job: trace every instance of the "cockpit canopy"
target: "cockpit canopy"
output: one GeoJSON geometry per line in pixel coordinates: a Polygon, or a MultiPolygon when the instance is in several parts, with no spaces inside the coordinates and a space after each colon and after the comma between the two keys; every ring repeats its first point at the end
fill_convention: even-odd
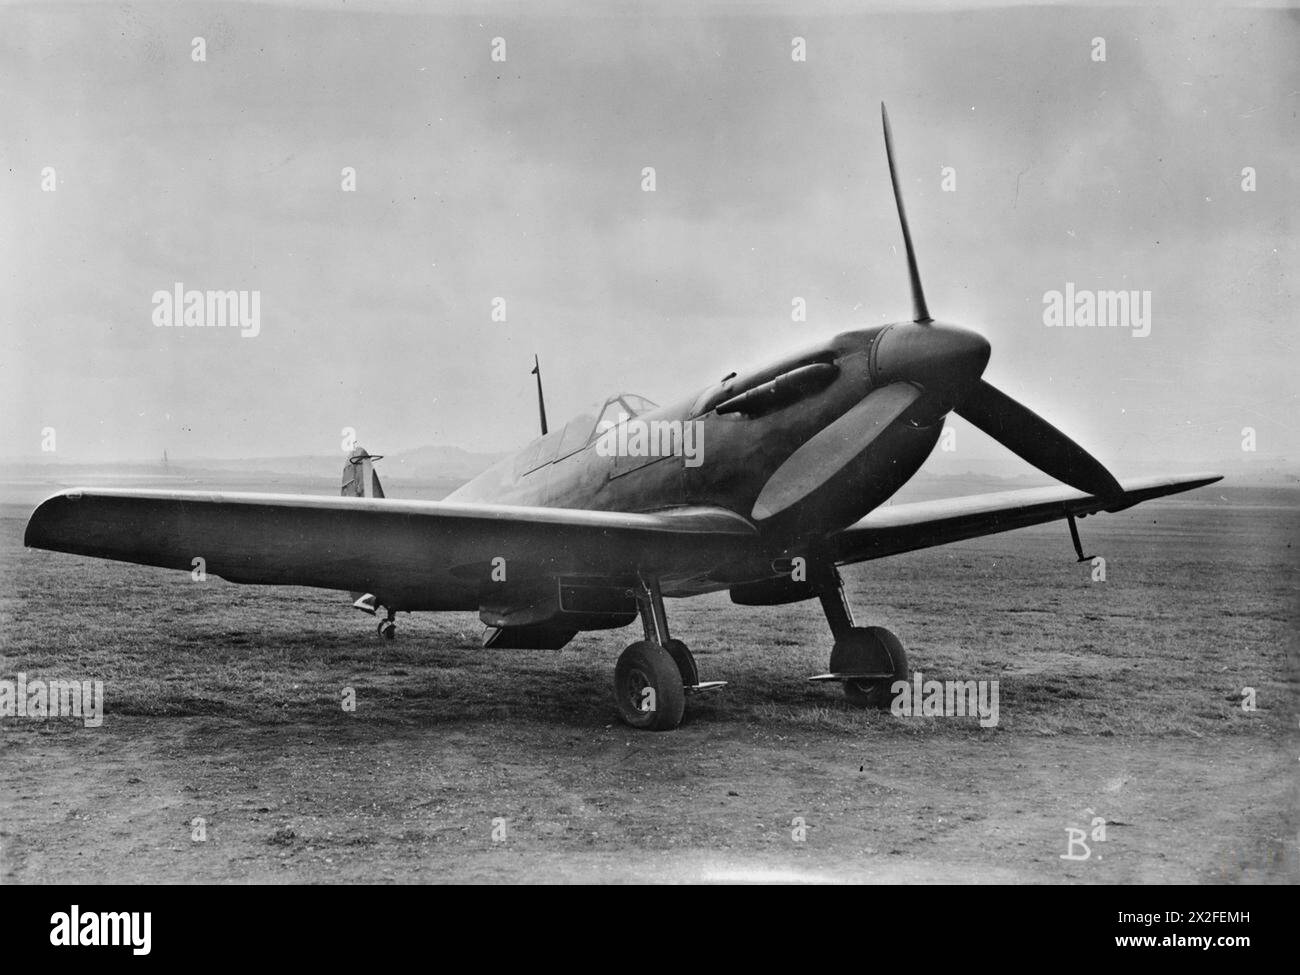
{"type": "Polygon", "coordinates": [[[639,395],[628,393],[619,393],[609,397],[602,403],[594,404],[569,421],[565,426],[557,458],[562,458],[585,446],[606,430],[657,407],[655,403],[639,395]]]}
{"type": "Polygon", "coordinates": [[[657,408],[658,404],[640,395],[628,393],[618,393],[580,412],[561,429],[557,428],[525,449],[518,459],[517,472],[521,475],[569,455],[583,448],[606,430],[635,417],[657,408]]]}

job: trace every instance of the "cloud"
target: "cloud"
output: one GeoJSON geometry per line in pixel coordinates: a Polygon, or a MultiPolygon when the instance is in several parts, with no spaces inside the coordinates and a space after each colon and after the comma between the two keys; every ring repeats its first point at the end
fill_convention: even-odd
{"type": "MultiPolygon", "coordinates": [[[[1201,459],[1210,466],[1238,440],[1204,431],[1239,428],[1243,411],[1288,416],[1296,256],[1292,153],[1298,21],[1286,12],[1019,8],[844,15],[842,5],[680,8],[672,17],[621,4],[605,16],[537,15],[531,6],[433,16],[413,6],[373,4],[363,13],[309,5],[13,7],[0,46],[0,127],[26,136],[0,149],[0,327],[12,362],[0,401],[18,433],[15,454],[56,414],[90,456],[155,456],[182,434],[195,454],[294,454],[334,443],[343,424],[365,429],[368,446],[439,441],[504,450],[532,436],[531,353],[542,354],[556,418],[617,387],[669,402],[737,367],[843,329],[907,315],[906,281],[879,131],[878,101],[889,101],[923,278],[936,314],[983,329],[995,346],[989,374],[1109,459],[1201,459]],[[1041,295],[1064,284],[1151,289],[1157,314],[1151,338],[1050,332],[1041,326],[1041,295]],[[153,330],[149,295],[179,280],[195,288],[260,288],[265,322],[260,338],[153,330]],[[789,321],[793,296],[808,300],[809,323],[789,321]],[[806,37],[809,61],[790,61],[790,38],[806,37]],[[1088,58],[1093,36],[1109,39],[1104,65],[1088,58]],[[1240,169],[1258,170],[1259,191],[1241,193],[1240,169]],[[56,167],[59,191],[40,192],[42,167],[56,167]],[[507,37],[507,62],[488,58],[492,37],[507,37]],[[508,322],[489,320],[492,298],[507,298],[508,322]],[[958,192],[940,190],[940,167],[956,169],[958,192]],[[208,61],[190,60],[194,35],[208,39],[208,61]],[[340,191],[342,167],[356,168],[357,193],[340,191]],[[657,191],[640,190],[645,166],[656,168],[657,191]]],[[[1272,418],[1261,422],[1260,453],[1296,457],[1297,434],[1272,418]]]]}

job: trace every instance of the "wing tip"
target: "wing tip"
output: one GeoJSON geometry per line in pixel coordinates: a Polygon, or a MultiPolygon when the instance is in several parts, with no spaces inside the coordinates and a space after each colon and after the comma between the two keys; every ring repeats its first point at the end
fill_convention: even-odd
{"type": "MultiPolygon", "coordinates": [[[[1180,490],[1189,490],[1215,483],[1224,479],[1224,475],[1216,472],[1201,471],[1183,475],[1166,475],[1158,479],[1166,486],[1180,490]]],[[[1147,480],[1157,480],[1155,477],[1147,480]]]]}
{"type": "Polygon", "coordinates": [[[40,502],[29,517],[24,532],[24,547],[51,550],[59,550],[53,532],[53,523],[61,502],[80,500],[85,492],[84,488],[77,487],[60,490],[50,495],[40,502]]]}
{"type": "Polygon", "coordinates": [[[1117,499],[1118,503],[1105,509],[1110,512],[1115,512],[1158,497],[1162,497],[1197,489],[1224,480],[1224,475],[1213,472],[1199,472],[1189,475],[1169,475],[1132,479],[1123,484],[1123,494],[1117,499]]]}

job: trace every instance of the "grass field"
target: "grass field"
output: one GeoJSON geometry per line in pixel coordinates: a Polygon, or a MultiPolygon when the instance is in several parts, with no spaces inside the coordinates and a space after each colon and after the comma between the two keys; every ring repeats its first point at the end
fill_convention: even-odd
{"type": "Polygon", "coordinates": [[[560,652],[483,651],[474,615],[400,616],[397,640],[382,642],[344,594],[192,582],[188,575],[23,549],[26,502],[0,505],[0,595],[4,632],[0,677],[103,679],[107,705],[101,728],[72,719],[0,718],[0,879],[4,882],[582,880],[888,880],[1146,882],[1295,882],[1300,876],[1297,848],[1297,609],[1300,491],[1220,486],[1080,523],[1087,549],[1108,559],[1104,584],[1075,560],[1064,525],[1046,526],[852,567],[845,575],[859,620],[893,628],[926,678],[1000,681],[999,726],[982,730],[972,718],[902,718],[849,708],[837,688],[803,679],[826,668],[830,639],[816,603],[747,611],[718,596],[668,603],[674,634],[692,645],[704,679],[731,682],[718,694],[695,699],[678,732],[638,734],[616,722],[609,688],[614,660],[634,630],[582,635],[560,652]],[[1068,828],[1088,826],[1095,815],[1110,824],[1088,860],[1065,860],[1068,828]],[[1242,688],[1255,687],[1258,711],[1241,709],[1242,688]],[[356,689],[356,711],[342,710],[344,688],[356,689]],[[195,817],[203,818],[207,840],[193,840],[195,817]]]}

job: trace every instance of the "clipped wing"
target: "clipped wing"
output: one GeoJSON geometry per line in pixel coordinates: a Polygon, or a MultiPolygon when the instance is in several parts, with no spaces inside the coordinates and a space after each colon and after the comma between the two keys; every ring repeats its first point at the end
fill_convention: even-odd
{"type": "Polygon", "coordinates": [[[736,514],[714,508],[686,508],[640,514],[568,509],[297,495],[94,489],[75,489],[52,496],[35,509],[26,529],[25,544],[30,547],[189,571],[201,557],[205,571],[234,582],[305,586],[382,594],[387,604],[405,609],[478,609],[480,593],[494,566],[501,566],[510,580],[574,574],[622,579],[639,570],[663,575],[690,574],[728,562],[754,533],[753,525],[736,514]]]}
{"type": "Polygon", "coordinates": [[[1146,500],[1193,489],[1221,480],[1221,475],[1209,474],[1186,477],[1155,477],[1125,481],[1120,495],[1100,498],[1069,487],[1045,487],[933,501],[893,505],[879,508],[829,540],[835,562],[848,564],[1007,531],[1061,519],[1104,511],[1119,511],[1146,500]]]}

